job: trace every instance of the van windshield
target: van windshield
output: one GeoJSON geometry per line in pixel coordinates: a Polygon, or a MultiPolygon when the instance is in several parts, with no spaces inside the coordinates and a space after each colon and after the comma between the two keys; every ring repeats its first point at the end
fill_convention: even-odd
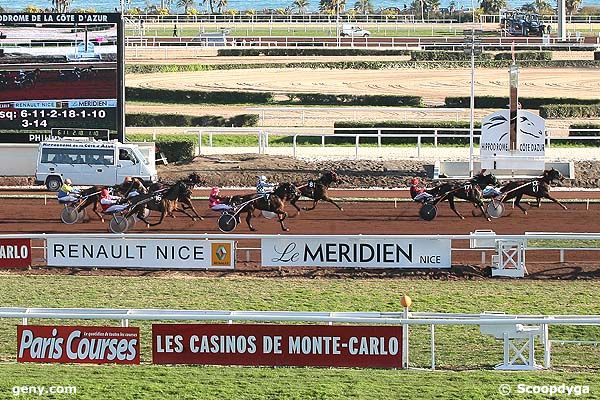
{"type": "Polygon", "coordinates": [[[147,165],[149,165],[149,162],[139,149],[140,148],[133,148],[133,152],[135,156],[140,161],[147,165]]]}

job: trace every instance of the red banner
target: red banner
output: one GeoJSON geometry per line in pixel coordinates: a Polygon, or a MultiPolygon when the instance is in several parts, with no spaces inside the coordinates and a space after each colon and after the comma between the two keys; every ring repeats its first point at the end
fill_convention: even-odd
{"type": "Polygon", "coordinates": [[[31,264],[31,239],[0,239],[0,268],[28,268],[31,264]]]}
{"type": "Polygon", "coordinates": [[[195,364],[269,366],[306,366],[402,368],[402,328],[397,326],[355,326],[289,325],[239,324],[152,324],[153,345],[153,362],[157,364],[195,364]]]}
{"type": "Polygon", "coordinates": [[[17,362],[69,363],[93,363],[140,364],[139,328],[75,326],[33,326],[17,325],[17,362]]]}

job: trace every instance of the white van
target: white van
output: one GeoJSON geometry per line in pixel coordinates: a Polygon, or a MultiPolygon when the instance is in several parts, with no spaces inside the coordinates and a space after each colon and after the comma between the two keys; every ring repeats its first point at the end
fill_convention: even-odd
{"type": "Polygon", "coordinates": [[[158,181],[156,167],[150,163],[135,144],[123,144],[116,141],[104,141],[73,139],[63,139],[61,140],[39,142],[36,169],[36,184],[45,184],[49,190],[56,191],[61,187],[65,179],[70,178],[74,185],[101,185],[110,186],[121,183],[126,176],[137,177],[148,183],[158,181]]]}
{"type": "Polygon", "coordinates": [[[340,36],[345,37],[343,36],[356,37],[366,37],[370,36],[371,32],[367,30],[363,29],[358,26],[351,24],[342,24],[342,29],[340,35],[340,36]]]}

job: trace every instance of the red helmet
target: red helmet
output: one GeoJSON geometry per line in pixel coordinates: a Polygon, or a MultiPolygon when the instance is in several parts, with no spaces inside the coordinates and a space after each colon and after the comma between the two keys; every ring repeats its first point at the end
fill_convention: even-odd
{"type": "Polygon", "coordinates": [[[101,197],[107,197],[109,196],[109,192],[107,188],[103,188],[105,189],[102,189],[100,195],[101,193],[101,197]]]}
{"type": "Polygon", "coordinates": [[[211,195],[218,195],[220,191],[221,190],[217,187],[213,187],[211,190],[211,195]]]}
{"type": "Polygon", "coordinates": [[[410,180],[410,184],[413,185],[418,185],[420,181],[419,178],[415,177],[414,177],[410,180]]]}

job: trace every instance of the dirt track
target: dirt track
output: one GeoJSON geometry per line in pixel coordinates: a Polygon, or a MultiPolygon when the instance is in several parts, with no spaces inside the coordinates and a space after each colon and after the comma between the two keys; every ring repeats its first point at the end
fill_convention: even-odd
{"type": "MultiPolygon", "coordinates": [[[[247,70],[164,73],[133,75],[127,75],[127,85],[133,87],[142,87],[187,90],[220,90],[269,91],[277,93],[300,92],[322,93],[415,95],[422,96],[427,103],[441,104],[446,96],[468,96],[470,91],[470,69],[434,70],[412,70],[408,69],[386,70],[281,69],[276,69],[251,69],[247,70]]],[[[520,97],[561,97],[596,98],[600,88],[600,71],[593,69],[578,69],[522,68],[520,72],[520,97]]],[[[476,95],[508,96],[508,71],[480,69],[476,71],[475,86],[476,95]]]]}
{"type": "MultiPolygon", "coordinates": [[[[528,231],[547,232],[596,232],[600,222],[600,205],[592,203],[588,211],[585,204],[569,204],[569,211],[563,211],[557,205],[544,204],[540,210],[532,209],[527,217],[509,207],[507,216],[490,222],[480,217],[473,217],[471,213],[472,206],[459,203],[458,208],[465,216],[464,221],[457,218],[445,204],[439,207],[438,217],[432,223],[418,220],[418,204],[403,202],[394,207],[394,201],[379,203],[343,203],[344,212],[340,212],[329,204],[321,204],[314,210],[286,220],[290,229],[289,234],[332,234],[339,235],[362,234],[467,234],[477,229],[491,229],[500,234],[521,234],[528,231]]],[[[107,231],[107,223],[103,224],[94,217],[90,222],[72,225],[64,225],[59,220],[60,206],[53,201],[44,206],[42,199],[17,200],[13,199],[1,199],[0,225],[2,233],[94,233],[107,231]]],[[[558,250],[527,252],[527,263],[529,272],[544,277],[600,277],[600,265],[596,252],[567,252],[567,264],[558,264],[558,250]]],[[[204,221],[193,221],[185,217],[165,220],[162,225],[148,229],[138,223],[131,233],[155,232],[170,233],[221,233],[217,228],[218,214],[207,210],[204,201],[197,201],[196,206],[206,217],[204,221]]],[[[453,257],[453,264],[481,265],[481,251],[459,251],[453,257]]],[[[271,234],[284,234],[276,221],[258,217],[253,220],[258,233],[271,234]]],[[[256,270],[259,260],[257,252],[252,252],[240,259],[239,266],[242,270],[256,270]]],[[[250,233],[243,218],[242,223],[234,233],[243,234],[250,233]]],[[[249,241],[241,240],[240,246],[257,245],[249,241]]],[[[456,243],[456,247],[469,247],[466,242],[456,243]]],[[[488,263],[492,252],[487,252],[488,263]]],[[[289,214],[294,214],[288,205],[289,214]]],[[[375,197],[378,192],[371,192],[375,197]]]]}

